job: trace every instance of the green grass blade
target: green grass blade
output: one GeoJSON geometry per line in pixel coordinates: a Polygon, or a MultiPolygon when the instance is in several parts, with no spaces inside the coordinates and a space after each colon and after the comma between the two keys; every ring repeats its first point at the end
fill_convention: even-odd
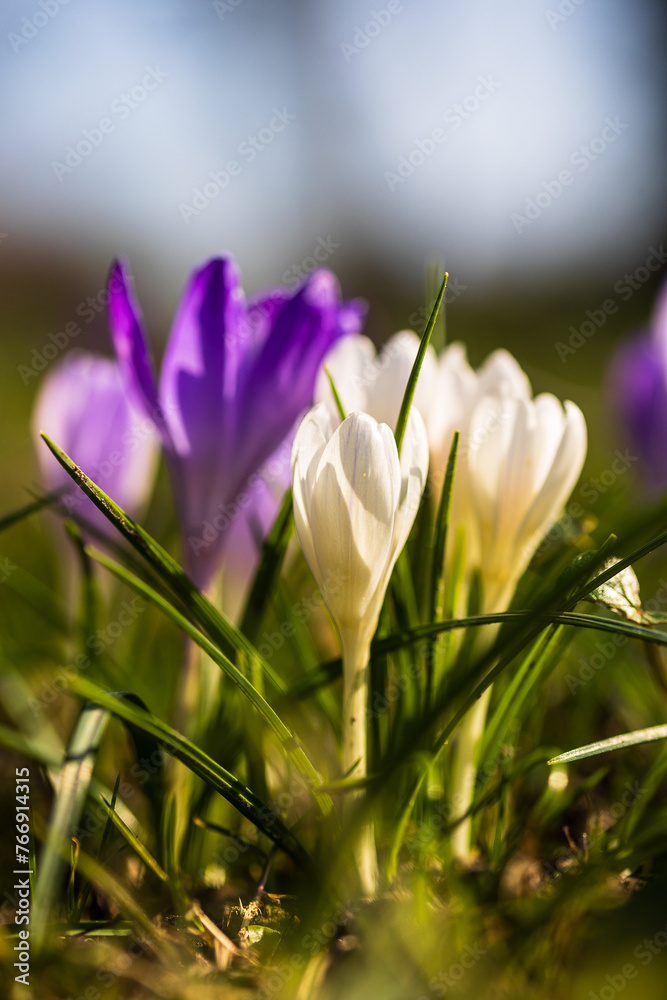
{"type": "MultiPolygon", "coordinates": [[[[371,660],[424,640],[430,640],[451,630],[475,628],[491,624],[526,624],[537,622],[539,626],[535,635],[550,625],[567,625],[623,635],[632,638],[660,645],[667,645],[667,633],[651,628],[622,620],[572,612],[535,614],[529,611],[515,611],[471,616],[418,626],[375,640],[371,647],[371,660]]],[[[336,658],[320,664],[301,678],[289,690],[289,697],[304,698],[320,687],[333,682],[342,675],[342,659],[336,658]]]]}
{"type": "Polygon", "coordinates": [[[619,735],[605,740],[596,742],[561,754],[548,760],[549,765],[567,763],[630,746],[642,744],[667,738],[667,725],[660,725],[619,735]]]}
{"type": "Polygon", "coordinates": [[[412,403],[419,375],[436,322],[440,306],[446,289],[449,274],[445,273],[426,327],[422,335],[417,355],[406,386],[395,430],[395,437],[397,449],[400,456],[402,443],[405,433],[409,413],[412,403]]]}
{"type": "Polygon", "coordinates": [[[255,639],[261,625],[269,597],[275,585],[294,526],[292,492],[291,487],[286,493],[279,512],[268,536],[263,543],[261,559],[247,599],[239,631],[251,641],[255,639]]]}
{"type": "MultiPolygon", "coordinates": [[[[460,434],[459,431],[455,431],[450,449],[444,480],[434,526],[431,562],[429,621],[436,622],[442,621],[444,614],[445,584],[445,555],[454,478],[460,434]]],[[[428,710],[432,697],[435,660],[435,643],[431,642],[429,651],[426,658],[425,704],[428,710]]]]}
{"type": "Polygon", "coordinates": [[[152,537],[93,482],[43,431],[42,436],[51,451],[65,470],[104,515],[142,556],[158,576],[183,603],[188,611],[212,639],[230,652],[239,651],[252,663],[258,664],[278,690],[285,690],[280,680],[267,662],[244,636],[208,599],[193,583],[182,568],[152,537]]]}
{"type": "Polygon", "coordinates": [[[108,710],[93,704],[86,704],[80,713],[68,747],[64,766],[61,772],[45,845],[41,855],[36,883],[32,921],[36,943],[41,943],[49,914],[58,888],[58,881],[62,872],[62,847],[70,841],[72,827],[76,827],[81,817],[88,792],[100,743],[111,716],[108,710]]]}
{"type": "Polygon", "coordinates": [[[150,869],[159,880],[166,883],[169,879],[168,875],[122,819],[115,810],[114,806],[102,796],[102,801],[110,822],[120,833],[133,851],[146,867],[150,869]]]}
{"type": "Polygon", "coordinates": [[[330,386],[334,401],[341,422],[344,422],[346,418],[346,413],[329,367],[324,364],[324,370],[330,386]]]}
{"type": "Polygon", "coordinates": [[[70,690],[75,693],[98,704],[103,708],[122,719],[133,729],[137,729],[159,740],[162,749],[181,762],[217,791],[302,867],[309,868],[310,864],[307,854],[296,838],[268,806],[236,778],[184,736],[145,710],[137,707],[83,678],[79,677],[73,680],[70,690]]]}
{"type": "Polygon", "coordinates": [[[90,555],[119,579],[126,583],[143,596],[152,601],[208,655],[229,677],[243,693],[275,734],[283,749],[300,773],[306,786],[312,791],[323,812],[328,815],[332,807],[330,799],[317,791],[322,782],[319,775],[294,735],[248,679],[208,638],[163,597],[133,574],[105,555],[90,549],[90,555]]]}
{"type": "Polygon", "coordinates": [[[16,523],[50,505],[54,504],[64,493],[66,489],[61,488],[39,498],[24,506],[0,517],[0,532],[12,526],[16,523]]]}

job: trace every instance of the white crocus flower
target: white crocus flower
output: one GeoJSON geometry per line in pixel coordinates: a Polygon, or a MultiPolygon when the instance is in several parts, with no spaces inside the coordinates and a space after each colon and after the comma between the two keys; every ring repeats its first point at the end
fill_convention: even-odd
{"type": "MultiPolygon", "coordinates": [[[[306,416],[298,429],[292,452],[292,472],[296,532],[305,557],[320,588],[340,638],[343,658],[343,774],[358,778],[366,775],[366,711],[369,650],[393,567],[409,535],[426,480],[428,468],[428,444],[424,424],[417,410],[411,409],[399,457],[391,427],[362,412],[354,412],[336,427],[325,403],[317,404],[306,416]],[[332,572],[345,582],[335,593],[327,590],[324,582],[332,572]]],[[[372,830],[366,829],[358,856],[361,878],[367,890],[372,891],[376,881],[376,867],[372,830]]]]}
{"type": "MultiPolygon", "coordinates": [[[[472,575],[479,573],[482,612],[505,611],[514,591],[543,535],[558,517],[581,471],[586,451],[586,427],[582,413],[572,401],[562,404],[550,393],[533,398],[530,381],[513,356],[505,350],[494,351],[476,371],[468,363],[464,345],[454,342],[437,358],[429,347],[415,392],[415,404],[424,418],[428,436],[433,500],[437,503],[455,430],[460,432],[446,555],[446,575],[451,592],[456,594],[455,614],[466,614],[472,575]],[[456,586],[451,574],[455,563],[461,575],[456,586]]],[[[336,344],[325,360],[344,407],[352,401],[380,419],[395,422],[419,342],[417,335],[405,330],[391,338],[378,356],[367,337],[345,338],[336,344]]],[[[464,813],[471,804],[475,773],[474,756],[483,730],[490,692],[489,688],[462,723],[456,750],[452,794],[456,812],[464,813]]],[[[460,858],[469,853],[470,823],[465,819],[454,832],[453,849],[460,858]]],[[[335,405],[325,372],[319,372],[315,397],[324,400],[335,415],[335,405]]],[[[488,628],[475,644],[478,655],[491,643],[495,630],[488,628]]]]}
{"type": "MultiPolygon", "coordinates": [[[[551,394],[542,394],[533,399],[495,392],[480,399],[474,409],[469,424],[470,443],[464,468],[464,486],[469,504],[467,523],[466,554],[467,568],[479,570],[481,587],[481,611],[488,613],[505,610],[542,537],[559,515],[580,474],[586,453],[587,439],[585,420],[578,407],[568,400],[563,404],[551,394]]],[[[467,714],[460,729],[454,758],[453,791],[460,814],[465,813],[471,804],[477,763],[476,753],[484,728],[491,690],[490,686],[467,714]]],[[[470,818],[458,824],[452,842],[454,854],[464,860],[470,853],[470,818]]],[[[495,629],[477,642],[478,654],[492,640],[495,629]]]]}
{"type": "Polygon", "coordinates": [[[478,441],[468,453],[469,488],[477,534],[477,546],[482,559],[483,607],[488,612],[504,609],[544,534],[557,518],[579,477],[585,457],[587,443],[586,424],[581,410],[569,400],[563,404],[553,395],[545,393],[532,400],[499,395],[486,396],[477,404],[470,423],[471,441],[478,441]]]}
{"type": "MultiPolygon", "coordinates": [[[[414,332],[406,330],[398,333],[388,340],[379,354],[371,340],[364,336],[349,336],[339,339],[325,358],[316,380],[314,399],[326,403],[333,420],[337,423],[339,416],[325,368],[329,370],[345,412],[362,411],[371,415],[378,421],[395,428],[408,379],[417,355],[420,339],[414,332]]],[[[431,401],[437,370],[436,354],[429,346],[422,366],[416,388],[413,404],[423,416],[431,401]]]]}

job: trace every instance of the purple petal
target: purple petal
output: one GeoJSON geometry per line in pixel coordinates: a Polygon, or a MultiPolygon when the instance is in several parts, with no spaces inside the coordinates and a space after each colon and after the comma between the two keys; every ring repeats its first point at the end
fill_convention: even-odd
{"type": "Polygon", "coordinates": [[[226,615],[238,623],[255,573],[259,563],[263,543],[273,525],[285,493],[290,484],[290,458],[292,434],[267,462],[261,472],[251,478],[246,491],[247,505],[239,509],[239,514],[229,525],[222,565],[222,604],[226,615]]]}
{"type": "MultiPolygon", "coordinates": [[[[139,413],[129,400],[119,366],[113,360],[74,350],[55,366],[42,385],[35,404],[33,427],[36,437],[42,429],[113,499],[132,516],[139,514],[147,499],[153,482],[157,452],[155,431],[151,421],[139,413]]],[[[63,502],[70,514],[91,522],[106,532],[116,535],[108,521],[74,484],[40,438],[37,442],[37,452],[43,478],[49,490],[68,486],[68,493],[63,502]]]]}
{"type": "Polygon", "coordinates": [[[366,310],[361,302],[340,303],[338,282],[330,271],[320,270],[313,273],[297,291],[276,308],[271,329],[252,363],[243,370],[243,383],[239,385],[239,427],[241,438],[239,446],[240,474],[247,475],[261,464],[282,440],[300,413],[312,403],[316,374],[323,358],[334,342],[344,335],[359,332],[366,310]]]}
{"type": "Polygon", "coordinates": [[[109,303],[108,311],[111,339],[129,391],[136,406],[143,409],[164,434],[165,428],[160,413],[156,384],[148,350],[142,329],[140,310],[132,292],[130,269],[119,260],[115,260],[110,271],[108,286],[109,303]]]}
{"type": "Polygon", "coordinates": [[[238,365],[247,341],[247,313],[237,268],[229,258],[217,258],[210,261],[194,274],[185,293],[174,324],[164,359],[160,381],[160,400],[168,421],[172,443],[171,458],[184,532],[189,540],[188,554],[205,553],[196,561],[198,582],[205,580],[225,541],[220,532],[213,543],[207,545],[205,551],[197,548],[197,541],[207,529],[207,525],[237,493],[240,485],[231,480],[229,473],[236,431],[233,402],[238,365]]]}
{"type": "Polygon", "coordinates": [[[610,369],[608,381],[612,407],[631,447],[638,457],[637,471],[650,491],[660,491],[667,487],[667,450],[665,446],[667,439],[667,360],[659,342],[650,334],[645,333],[619,349],[615,356],[610,369]]]}

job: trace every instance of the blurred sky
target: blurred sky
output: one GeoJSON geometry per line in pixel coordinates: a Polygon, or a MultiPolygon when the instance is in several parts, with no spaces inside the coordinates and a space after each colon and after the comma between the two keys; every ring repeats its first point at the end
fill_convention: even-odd
{"type": "Polygon", "coordinates": [[[421,282],[425,258],[437,255],[456,273],[477,284],[543,280],[545,275],[622,274],[624,267],[640,265],[665,228],[664,39],[661,6],[644,0],[512,0],[351,2],[256,0],[68,0],[3,0],[0,39],[1,148],[0,261],[35,248],[43,255],[84,261],[102,282],[112,256],[127,255],[140,285],[174,305],[186,275],[198,261],[223,248],[236,254],[249,290],[290,277],[315,248],[333,270],[345,272],[362,258],[414,284],[421,282]],[[92,150],[67,172],[56,166],[83,140],[92,150]],[[209,175],[224,170],[231,160],[238,166],[219,191],[209,175]],[[542,207],[525,226],[517,219],[540,193],[542,207]],[[186,208],[207,183],[216,196],[186,208]],[[566,169],[572,179],[558,191],[557,176],[566,169]],[[111,130],[97,133],[104,118],[111,130]],[[406,176],[395,181],[400,163],[406,176]]]}

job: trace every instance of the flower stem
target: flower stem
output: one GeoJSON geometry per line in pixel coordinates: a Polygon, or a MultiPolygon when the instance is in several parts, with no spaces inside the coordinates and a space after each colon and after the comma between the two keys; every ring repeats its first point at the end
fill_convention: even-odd
{"type": "MultiPolygon", "coordinates": [[[[370,640],[355,632],[342,635],[344,689],[343,694],[343,738],[342,769],[345,777],[364,778],[367,773],[367,707],[370,640]]],[[[359,875],[364,891],[370,895],[376,894],[378,879],[378,870],[373,823],[365,822],[357,837],[355,845],[355,856],[359,875]]],[[[348,814],[364,792],[356,792],[347,796],[345,809],[348,814]]]]}
{"type": "MultiPolygon", "coordinates": [[[[490,686],[467,713],[461,725],[455,750],[451,790],[452,816],[455,819],[465,814],[472,804],[477,766],[476,754],[478,745],[484,730],[491,690],[490,686]]],[[[452,834],[451,844],[453,856],[464,863],[471,857],[471,837],[472,817],[468,816],[457,825],[452,834]]]]}

